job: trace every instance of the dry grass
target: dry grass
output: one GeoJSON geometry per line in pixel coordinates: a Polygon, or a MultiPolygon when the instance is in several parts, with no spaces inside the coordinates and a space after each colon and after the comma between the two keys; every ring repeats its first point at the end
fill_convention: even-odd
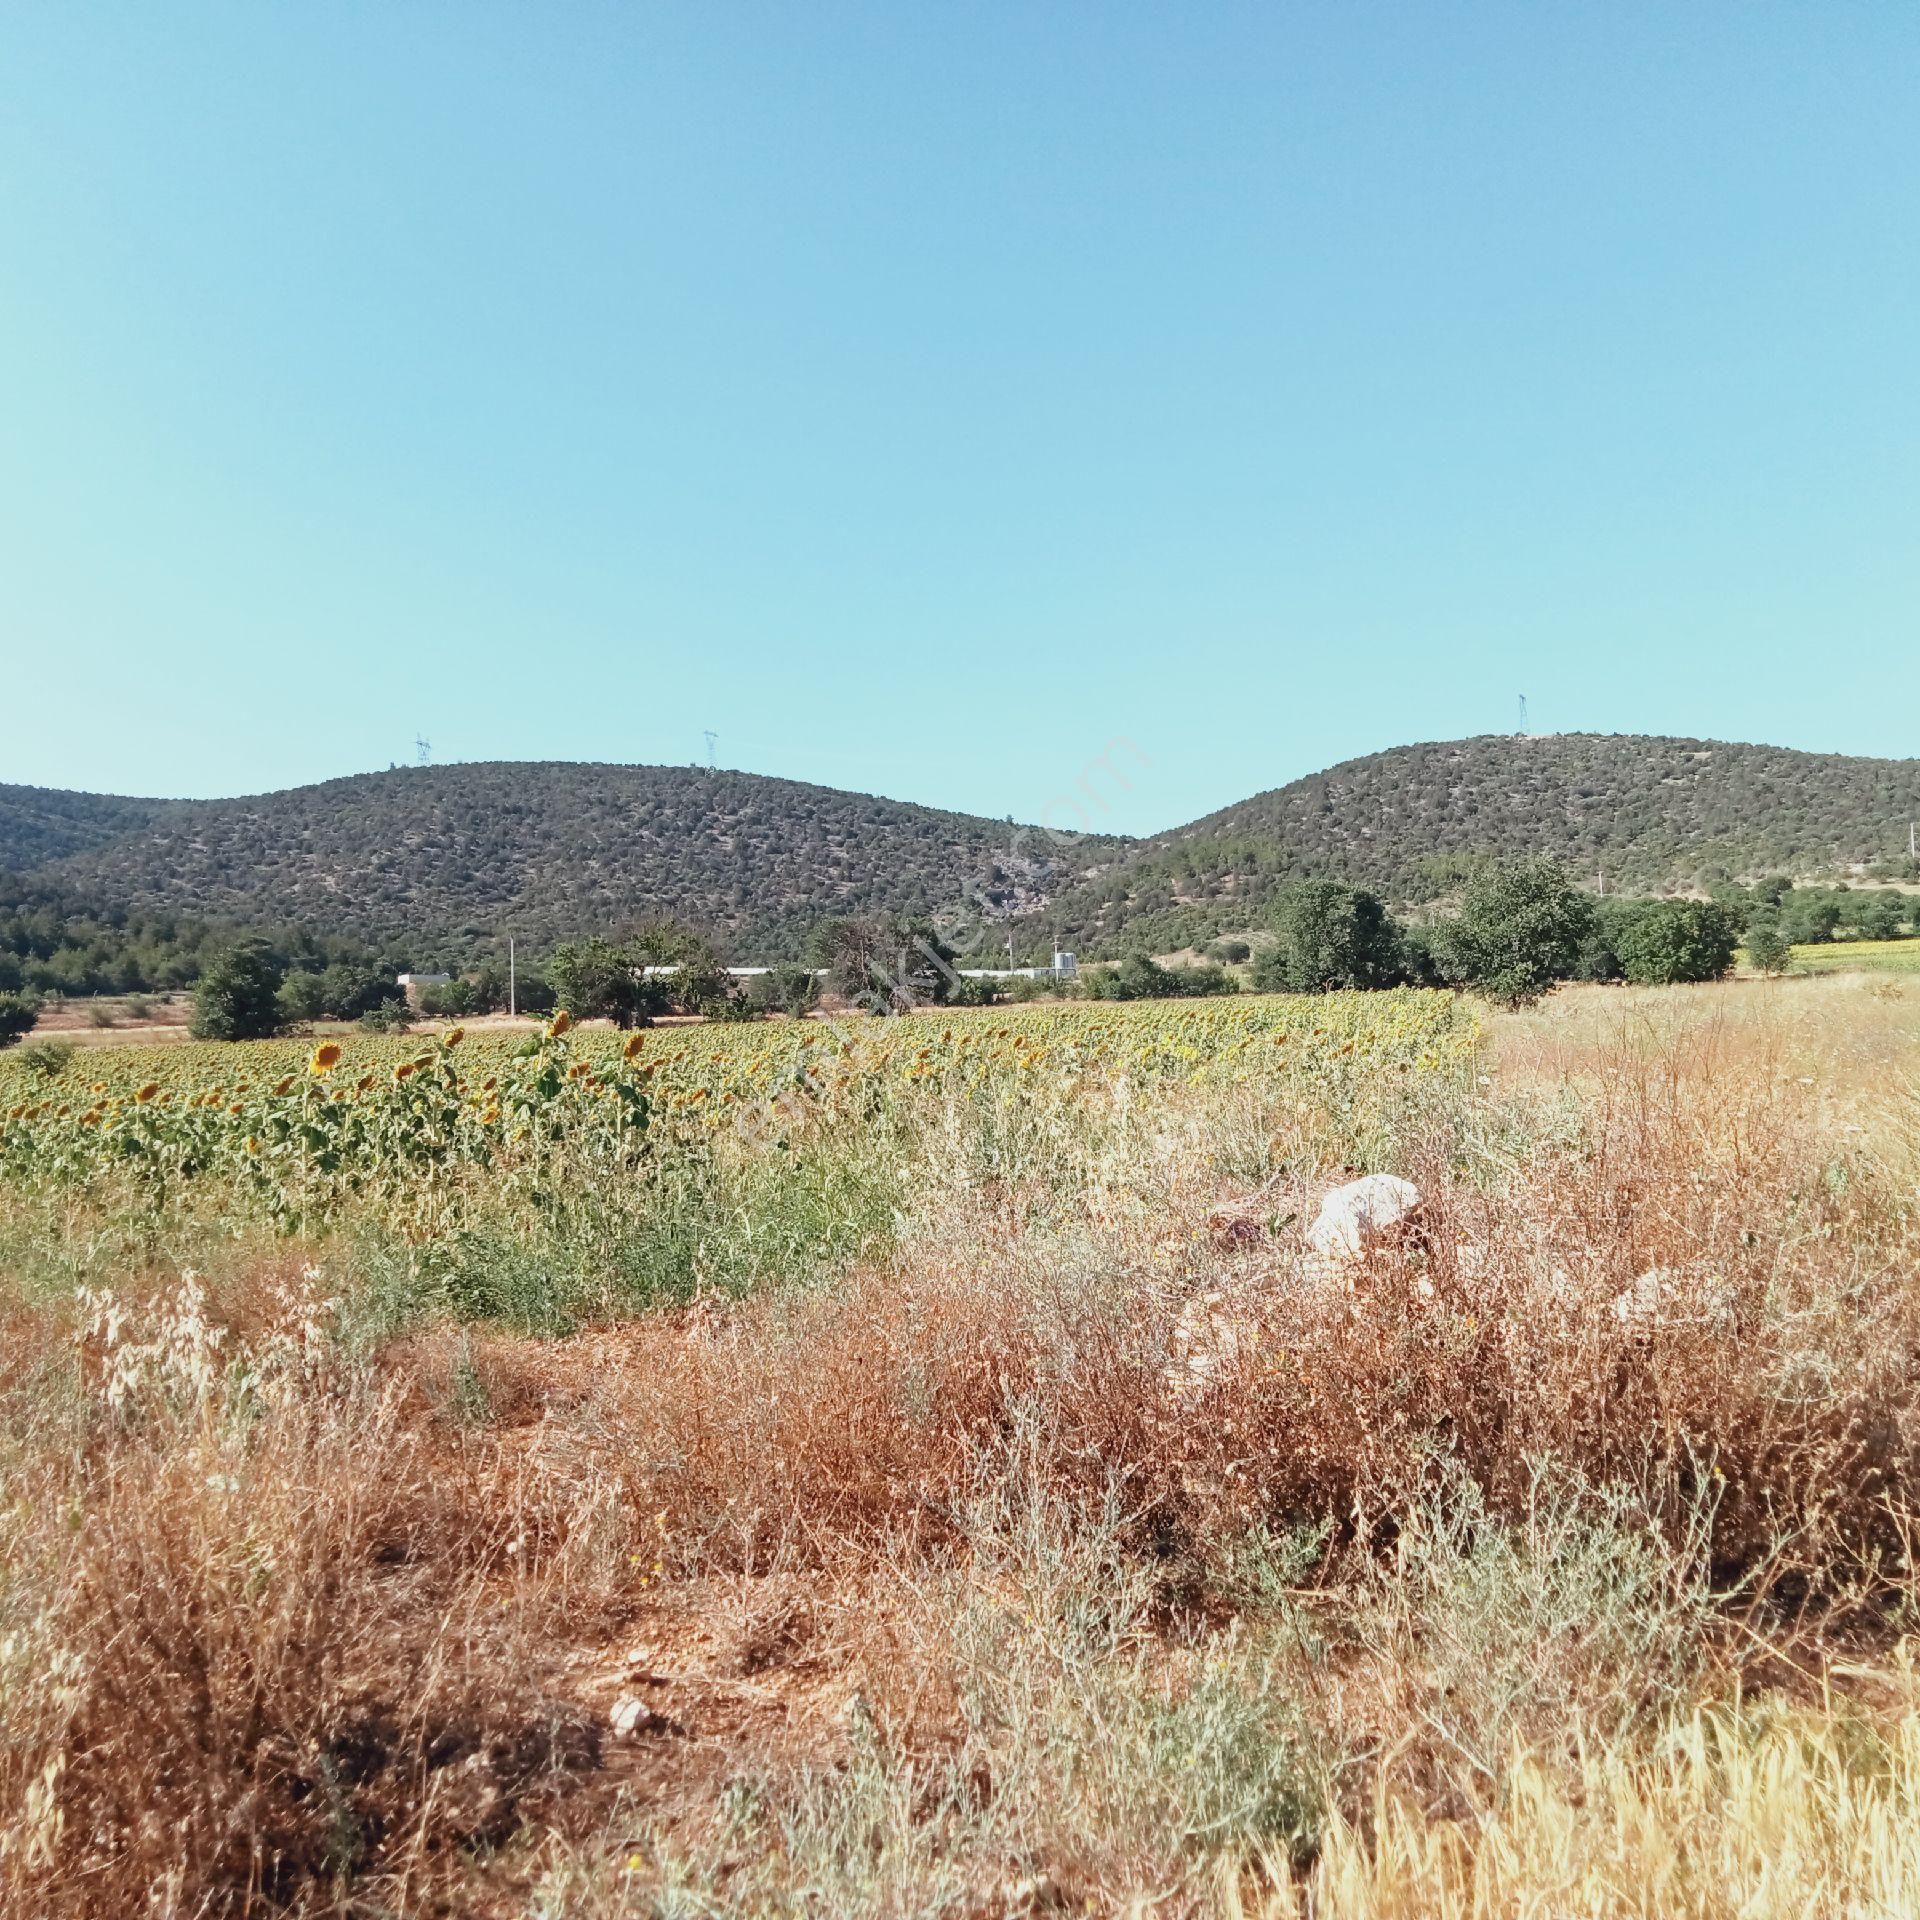
{"type": "Polygon", "coordinates": [[[490,1571],[503,1564],[513,1515],[485,1461],[465,1461],[404,1414],[395,1393],[333,1375],[322,1304],[299,1296],[245,1348],[223,1337],[191,1280],[145,1313],[100,1300],[58,1433],[10,1463],[0,1793],[15,1813],[4,1834],[7,1901],[34,1913],[171,1912],[300,1902],[372,1865],[405,1885],[433,1854],[505,1838],[554,1769],[591,1761],[599,1736],[576,1709],[538,1695],[524,1642],[530,1619],[502,1601],[490,1571]]]}
{"type": "MultiPolygon", "coordinates": [[[[634,1502],[666,1509],[693,1560],[751,1567],[853,1540],[946,1529],[976,1450],[1027,1408],[1058,1441],[1058,1472],[1089,1496],[1117,1474],[1143,1545],[1192,1553],[1211,1535],[1261,1519],[1331,1517],[1371,1539],[1428,1483],[1436,1453],[1463,1467],[1499,1512],[1516,1513],[1544,1456],[1600,1482],[1629,1481],[1680,1538],[1705,1502],[1723,1577],[1787,1548],[1827,1569],[1887,1542],[1885,1496],[1913,1467],[1912,1391],[1920,1318],[1912,1277],[1920,1250],[1910,1203],[1772,1075],[1735,1072],[1711,1036],[1654,1060],[1620,1060],[1571,1101],[1531,1093],[1480,1102],[1448,1130],[1407,1141],[1405,1163],[1428,1196],[1424,1232],[1352,1273],[1325,1273],[1298,1249],[1298,1224],[1257,1226],[1300,1205],[1284,1176],[1235,1217],[1257,1223],[1249,1237],[1207,1233],[1218,1191],[1171,1183],[1138,1215],[1009,1237],[996,1201],[969,1193],[937,1195],[900,1258],[834,1289],[656,1321],[585,1343],[591,1391],[572,1431],[584,1447],[614,1435],[634,1502]],[[1179,1312],[1201,1288],[1220,1289],[1243,1349],[1210,1391],[1170,1395],[1163,1383],[1179,1312]]],[[[548,1436],[563,1481],[580,1471],[563,1426],[548,1436]]],[[[1204,1158],[1205,1111],[1187,1147],[1204,1158]]]]}
{"type": "Polygon", "coordinates": [[[54,1285],[107,1259],[65,1214],[10,1309],[0,1395],[6,1543],[0,1593],[0,1912],[408,1912],[985,1914],[1044,1910],[1363,1914],[1907,1912],[1917,1908],[1915,1698],[1900,1648],[1911,1625],[1920,1302],[1910,1085],[1920,1000],[1824,980],[1674,994],[1573,995],[1502,1027],[1487,1085],[1394,1103],[1365,1139],[1426,1192],[1420,1231],[1347,1269],[1305,1254],[1305,1209],[1356,1146],[1337,1115],[1248,1086],[1027,1119],[988,1140],[958,1106],[885,1150],[911,1156],[910,1202],[884,1262],[542,1342],[434,1321],[382,1342],[342,1248],[315,1279],[285,1252],[217,1251],[217,1288],[125,1279],[112,1303],[54,1285]],[[1209,1295],[1213,1371],[1181,1372],[1181,1329],[1209,1295]],[[638,1733],[616,1738],[608,1710],[644,1697],[638,1733]]]}
{"type": "Polygon", "coordinates": [[[1912,1913],[1920,1893],[1920,1715],[1910,1701],[1902,1712],[1871,1719],[1841,1707],[1703,1711],[1673,1724],[1647,1752],[1590,1749],[1564,1771],[1522,1757],[1509,1770],[1500,1807],[1480,1822],[1444,1823],[1405,1803],[1383,1802],[1365,1832],[1335,1825],[1306,1888],[1225,1897],[1224,1911],[1275,1916],[1312,1912],[1332,1920],[1475,1920],[1494,1914],[1538,1913],[1592,1920],[1658,1915],[1664,1920],[1801,1920],[1801,1916],[1867,1916],[1889,1920],[1912,1913]]]}

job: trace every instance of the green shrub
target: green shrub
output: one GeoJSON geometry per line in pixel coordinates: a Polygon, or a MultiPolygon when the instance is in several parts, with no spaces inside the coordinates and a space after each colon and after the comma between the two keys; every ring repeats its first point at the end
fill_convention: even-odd
{"type": "Polygon", "coordinates": [[[1397,928],[1401,983],[1411,986],[1434,988],[1449,984],[1435,955],[1433,926],[1416,923],[1402,923],[1397,928]]]}
{"type": "Polygon", "coordinates": [[[421,1013],[434,1018],[461,1018],[485,1010],[476,1003],[476,996],[466,981],[455,979],[444,984],[423,986],[419,991],[418,1004],[421,1013]]]}
{"type": "Polygon", "coordinates": [[[48,1081],[59,1078],[71,1063],[78,1049],[74,1042],[65,1039],[47,1038],[23,1044],[16,1056],[17,1065],[36,1081],[48,1081]]]}
{"type": "Polygon", "coordinates": [[[18,991],[0,993],[0,1049],[12,1045],[33,1029],[37,1020],[40,1002],[36,995],[18,991]]]}
{"type": "Polygon", "coordinates": [[[322,1012],[327,1017],[345,1020],[357,1019],[383,1005],[405,1004],[405,995],[392,971],[367,963],[340,962],[327,967],[321,975],[322,1012]]]}
{"type": "MultiPolygon", "coordinates": [[[[542,973],[522,971],[517,974],[512,995],[514,1010],[521,1014],[550,1014],[557,1005],[556,991],[546,976],[542,973]]],[[[506,1008],[507,999],[504,995],[495,1005],[501,1008],[506,1008]]]]}
{"type": "Polygon", "coordinates": [[[1586,983],[1617,983],[1625,978],[1625,970],[1618,953],[1615,921],[1611,915],[1598,914],[1593,929],[1581,943],[1571,978],[1586,983]]]}
{"type": "Polygon", "coordinates": [[[1213,996],[1238,992],[1239,988],[1233,977],[1218,966],[1164,968],[1146,955],[1136,953],[1113,967],[1092,971],[1087,978],[1087,990],[1091,998],[1125,1000],[1213,996]]]}
{"type": "Polygon", "coordinates": [[[1748,959],[1754,969],[1764,974],[1777,975],[1786,972],[1791,963],[1791,947],[1777,919],[1770,915],[1749,920],[1746,937],[1748,959]]]}
{"type": "Polygon", "coordinates": [[[998,979],[961,976],[950,989],[948,1005],[982,1007],[997,1004],[1007,997],[1007,989],[1013,982],[998,979]]]}
{"type": "Polygon", "coordinates": [[[310,1021],[324,1017],[324,984],[320,972],[309,969],[299,969],[288,974],[278,991],[277,997],[282,1018],[288,1024],[310,1021]]]}
{"type": "Polygon", "coordinates": [[[1832,889],[1791,889],[1780,900],[1781,926],[1789,942],[1796,945],[1828,944],[1835,939],[1845,904],[1844,895],[1832,889]]]}

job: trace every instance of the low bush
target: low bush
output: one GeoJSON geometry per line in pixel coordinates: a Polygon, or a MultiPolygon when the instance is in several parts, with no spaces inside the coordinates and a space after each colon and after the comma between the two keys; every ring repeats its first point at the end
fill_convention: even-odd
{"type": "Polygon", "coordinates": [[[1124,1001],[1216,996],[1238,992],[1240,983],[1220,966],[1163,967],[1146,955],[1133,955],[1113,967],[1090,970],[1085,979],[1089,997],[1124,1001]]]}

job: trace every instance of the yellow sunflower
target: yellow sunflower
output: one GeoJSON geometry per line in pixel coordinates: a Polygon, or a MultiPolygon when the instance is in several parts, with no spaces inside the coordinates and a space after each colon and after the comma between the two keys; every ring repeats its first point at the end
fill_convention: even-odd
{"type": "Polygon", "coordinates": [[[449,1029],[442,1037],[442,1046],[447,1049],[452,1049],[461,1044],[465,1037],[464,1029],[458,1025],[449,1029]]]}
{"type": "Polygon", "coordinates": [[[548,1039],[562,1037],[572,1026],[572,1018],[569,1012],[564,1008],[556,1011],[546,1029],[548,1039]]]}
{"type": "Polygon", "coordinates": [[[153,1101],[162,1090],[156,1082],[149,1082],[138,1089],[134,1096],[136,1103],[145,1105],[153,1101]]]}
{"type": "Polygon", "coordinates": [[[622,1049],[622,1058],[629,1063],[638,1057],[644,1047],[645,1035],[641,1032],[636,1032],[628,1038],[622,1049]]]}

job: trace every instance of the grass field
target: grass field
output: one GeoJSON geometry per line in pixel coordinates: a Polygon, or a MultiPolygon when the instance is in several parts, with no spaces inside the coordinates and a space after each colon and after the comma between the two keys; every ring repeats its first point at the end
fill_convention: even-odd
{"type": "Polygon", "coordinates": [[[0,1062],[0,1913],[762,1914],[1893,1915],[1920,1910],[1920,1682],[1911,1663],[1920,1365],[1920,984],[1856,975],[1660,991],[1574,990],[1512,1017],[1432,994],[1031,1008],[870,1022],[555,1034],[108,1049],[0,1062]],[[1418,1226],[1349,1261],[1312,1253],[1302,1236],[1328,1186],[1379,1169],[1420,1187],[1418,1226]]]}

